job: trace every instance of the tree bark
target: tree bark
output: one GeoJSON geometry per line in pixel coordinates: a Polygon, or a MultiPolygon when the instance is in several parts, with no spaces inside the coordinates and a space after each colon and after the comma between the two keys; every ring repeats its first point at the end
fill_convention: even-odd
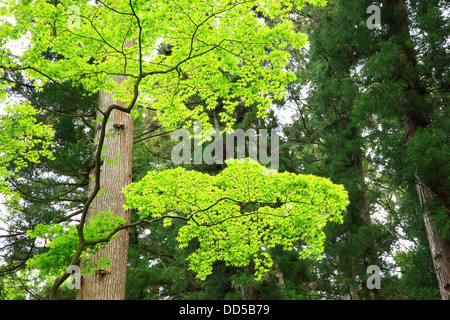
{"type": "MultiPolygon", "coordinates": [[[[106,128],[106,133],[119,133],[112,137],[106,138],[103,144],[108,146],[102,154],[106,157],[104,162],[101,166],[100,185],[104,191],[92,203],[87,214],[87,226],[92,216],[103,211],[111,210],[114,214],[125,218],[125,223],[130,223],[130,211],[124,209],[125,199],[122,189],[131,183],[132,169],[132,153],[134,124],[133,117],[126,113],[118,110],[113,110],[106,128]],[[107,160],[110,159],[115,162],[118,156],[119,165],[107,164],[107,160]]],[[[109,270],[97,269],[94,274],[82,274],[81,288],[77,293],[77,300],[125,300],[126,279],[129,237],[129,230],[125,229],[119,232],[107,243],[106,247],[101,249],[95,255],[88,257],[93,261],[97,261],[102,257],[110,260],[109,270]]],[[[117,104],[126,108],[126,103],[113,101],[111,95],[101,91],[99,99],[99,108],[103,113],[111,104],[117,104]]],[[[89,188],[90,195],[94,187],[94,182],[91,178],[89,188]]],[[[119,83],[125,79],[124,77],[113,77],[115,81],[119,83]]],[[[94,136],[98,139],[100,134],[100,123],[94,136]]],[[[101,113],[97,110],[97,118],[102,117],[101,113]]],[[[86,261],[82,259],[81,266],[86,261]]]]}
{"type": "MultiPolygon", "coordinates": [[[[434,222],[430,217],[430,212],[424,210],[423,216],[427,237],[431,254],[441,296],[442,300],[450,300],[450,240],[440,238],[434,222]]],[[[420,203],[422,204],[426,202],[426,191],[422,185],[416,184],[418,194],[420,203]]]]}
{"type": "MultiPolygon", "coordinates": [[[[435,223],[432,219],[432,212],[424,208],[423,217],[427,238],[439,289],[442,300],[450,300],[450,239],[443,239],[439,234],[435,223]]],[[[416,121],[408,117],[404,117],[403,121],[405,129],[406,140],[408,142],[414,138],[418,130],[421,126],[421,122],[416,121]]],[[[423,206],[427,203],[425,202],[433,196],[427,190],[426,186],[423,185],[417,177],[416,186],[419,204],[423,206]]],[[[437,188],[441,188],[441,186],[434,186],[437,188]]],[[[436,181],[441,181],[440,179],[436,181]]]]}

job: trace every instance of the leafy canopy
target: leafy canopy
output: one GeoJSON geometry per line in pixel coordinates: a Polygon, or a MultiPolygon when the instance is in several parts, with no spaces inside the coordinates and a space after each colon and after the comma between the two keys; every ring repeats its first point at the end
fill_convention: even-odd
{"type": "MultiPolygon", "coordinates": [[[[207,110],[214,110],[219,100],[224,107],[218,119],[231,128],[234,108],[242,101],[246,106],[257,105],[259,116],[263,117],[272,101],[285,95],[285,86],[295,79],[295,75],[286,70],[289,56],[288,49],[299,48],[306,44],[306,36],[296,32],[289,17],[292,7],[301,7],[303,3],[324,4],[322,0],[217,1],[213,0],[157,1],[132,0],[98,1],[96,5],[91,1],[7,0],[0,10],[0,15],[14,18],[14,24],[3,20],[0,26],[0,68],[4,70],[20,71],[40,89],[49,81],[62,85],[67,80],[87,91],[85,98],[93,104],[89,96],[101,90],[112,94],[115,101],[122,101],[127,104],[123,111],[135,113],[135,105],[150,105],[156,114],[156,120],[168,130],[184,125],[190,127],[193,121],[202,120],[204,130],[209,129],[207,110]],[[31,42],[29,48],[19,57],[14,57],[5,43],[25,37],[31,42]],[[168,54],[157,54],[161,44],[168,49],[168,54]],[[262,17],[278,22],[268,26],[262,17]]],[[[188,201],[195,205],[188,208],[186,203],[171,200],[171,194],[164,193],[165,184],[158,185],[167,199],[153,193],[153,199],[142,197],[146,207],[153,208],[152,217],[168,210],[169,214],[190,214],[184,217],[188,222],[179,235],[180,244],[185,245],[193,238],[199,238],[201,246],[190,258],[192,268],[198,271],[202,279],[210,272],[212,263],[220,259],[235,265],[242,265],[252,260],[256,263],[257,277],[271,265],[270,255],[260,247],[270,248],[278,244],[290,249],[300,234],[305,247],[297,248],[301,255],[320,253],[323,237],[321,227],[329,220],[339,220],[339,211],[344,209],[346,203],[344,190],[316,177],[298,177],[287,174],[277,174],[263,179],[257,166],[236,166],[215,177],[185,172],[185,179],[168,181],[187,184],[176,192],[185,193],[188,201]],[[240,177],[253,176],[245,181],[247,188],[243,187],[240,177]]],[[[74,227],[61,228],[53,225],[40,227],[28,234],[33,237],[51,237],[48,254],[34,261],[42,268],[67,264],[76,240],[74,227]]],[[[148,173],[158,181],[184,171],[178,169],[160,173],[148,173]]],[[[133,189],[137,184],[130,187],[129,206],[133,208],[133,189]]],[[[114,230],[120,221],[110,221],[114,230]]],[[[102,231],[96,232],[96,238],[104,236],[102,231]]],[[[135,195],[134,201],[142,201],[135,195]]]]}
{"type": "Polygon", "coordinates": [[[208,109],[214,109],[220,97],[227,108],[220,114],[221,122],[233,123],[232,113],[237,103],[244,100],[247,105],[258,104],[261,117],[272,101],[283,95],[286,84],[295,78],[294,74],[285,70],[289,55],[285,49],[293,47],[300,48],[306,44],[306,36],[296,32],[288,16],[293,6],[301,7],[304,2],[324,5],[324,0],[290,1],[285,0],[257,1],[217,1],[213,0],[159,1],[130,0],[100,1],[96,4],[89,0],[66,1],[55,4],[45,0],[22,1],[8,0],[1,9],[0,15],[15,17],[15,26],[5,21],[0,27],[0,42],[4,43],[25,36],[31,41],[31,45],[18,60],[11,58],[11,52],[5,47],[0,50],[1,64],[3,68],[21,69],[30,77],[39,81],[39,87],[48,81],[72,80],[74,84],[82,84],[85,89],[91,92],[102,90],[113,94],[116,100],[151,105],[157,112],[158,121],[168,128],[174,128],[181,123],[191,124],[188,119],[202,120],[206,124],[208,120],[202,106],[192,108],[185,103],[194,96],[206,104],[208,109]],[[64,58],[56,61],[43,55],[49,49],[64,58]],[[171,50],[169,55],[156,54],[161,43],[171,50]],[[273,27],[265,24],[261,16],[279,21],[273,27]],[[126,75],[127,79],[118,84],[110,77],[126,75]]]}
{"type": "Polygon", "coordinates": [[[181,167],[160,172],[151,171],[141,181],[131,184],[124,191],[126,195],[128,208],[137,210],[142,219],[153,218],[164,218],[164,225],[170,225],[172,219],[187,219],[186,225],[181,228],[177,238],[181,247],[186,247],[192,239],[197,239],[199,244],[197,250],[189,256],[190,268],[197,272],[199,278],[203,279],[212,272],[212,266],[217,261],[225,261],[227,265],[242,266],[255,262],[255,278],[261,278],[264,273],[268,271],[273,262],[270,255],[270,249],[280,245],[285,250],[297,250],[301,259],[308,256],[321,256],[325,236],[322,229],[328,221],[342,222],[342,212],[348,204],[347,193],[342,185],[336,185],[327,179],[311,175],[298,175],[286,172],[261,175],[262,166],[247,159],[245,164],[236,160],[215,177],[195,171],[189,171],[181,167]]]}

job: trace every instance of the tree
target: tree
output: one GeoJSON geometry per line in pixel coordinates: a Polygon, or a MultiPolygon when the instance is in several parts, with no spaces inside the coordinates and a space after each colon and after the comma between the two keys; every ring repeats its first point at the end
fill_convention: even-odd
{"type": "MultiPolygon", "coordinates": [[[[46,248],[25,234],[39,224],[50,224],[57,221],[62,224],[70,223],[71,218],[80,213],[80,209],[86,196],[92,139],[90,121],[93,117],[91,110],[84,105],[81,98],[49,82],[40,93],[26,80],[18,74],[6,74],[3,79],[8,86],[7,90],[14,99],[28,99],[24,102],[32,112],[33,116],[26,116],[22,107],[16,106],[14,113],[19,112],[15,117],[24,121],[30,118],[35,126],[49,131],[49,135],[45,137],[45,144],[49,145],[48,152],[50,156],[45,156],[41,151],[41,143],[32,145],[33,140],[27,138],[28,146],[25,151],[36,158],[34,162],[24,157],[22,165],[11,161],[6,168],[10,173],[4,183],[16,196],[3,202],[9,213],[2,220],[2,227],[6,233],[2,235],[2,259],[5,263],[0,270],[0,276],[19,278],[21,285],[27,286],[27,277],[33,277],[33,273],[26,273],[27,262],[36,254],[45,252],[46,248]]],[[[43,271],[40,275],[41,283],[37,288],[41,287],[48,278],[43,271]]],[[[7,125],[7,121],[2,121],[2,125],[7,125]]]]}
{"type": "Polygon", "coordinates": [[[127,207],[137,209],[142,222],[150,223],[147,217],[159,220],[167,220],[165,225],[170,225],[172,219],[186,220],[187,224],[182,227],[177,238],[181,247],[185,247],[193,239],[197,239],[199,243],[197,250],[189,256],[190,268],[196,271],[200,279],[205,279],[212,271],[213,264],[217,261],[224,261],[230,265],[239,266],[246,265],[252,260],[255,264],[255,278],[260,279],[273,264],[269,249],[279,246],[288,251],[295,248],[301,257],[319,256],[322,250],[323,235],[322,228],[329,221],[340,222],[340,213],[347,205],[346,193],[342,186],[332,184],[329,180],[312,176],[303,176],[287,173],[276,173],[268,175],[261,175],[262,166],[258,164],[242,163],[235,161],[215,177],[193,171],[189,172],[181,168],[159,172],[151,172],[139,182],[129,185],[125,190],[127,197],[127,207]],[[299,238],[303,244],[297,248],[293,245],[299,238]]]}
{"type": "MultiPolygon", "coordinates": [[[[96,245],[109,242],[112,236],[121,230],[130,227],[125,220],[117,218],[109,211],[104,211],[88,217],[88,211],[93,203],[100,200],[98,196],[108,186],[101,186],[101,170],[117,161],[101,153],[106,149],[105,140],[115,133],[107,131],[107,126],[113,113],[120,111],[127,114],[132,113],[137,104],[150,105],[156,112],[158,121],[169,130],[182,125],[188,126],[195,120],[206,120],[203,107],[190,108],[186,101],[195,96],[204,101],[209,109],[214,108],[220,96],[227,110],[218,115],[228,128],[233,121],[230,116],[237,104],[237,97],[247,104],[258,103],[260,116],[273,99],[282,96],[284,85],[293,79],[293,75],[283,69],[287,55],[284,49],[290,46],[299,47],[305,44],[305,37],[295,33],[289,20],[282,18],[287,16],[292,5],[289,1],[230,3],[178,3],[129,1],[100,2],[94,6],[85,1],[54,3],[40,0],[24,4],[11,0],[2,10],[2,15],[15,17],[16,24],[4,23],[1,28],[2,42],[19,38],[31,29],[31,47],[18,59],[13,59],[6,48],[1,51],[1,69],[11,71],[21,71],[34,80],[38,87],[50,82],[62,86],[63,80],[70,79],[75,86],[80,86],[89,93],[101,91],[110,94],[114,101],[123,101],[124,105],[112,102],[104,108],[96,106],[87,94],[73,90],[98,111],[98,134],[97,147],[94,153],[94,165],[90,192],[81,212],[80,221],[76,228],[77,244],[62,234],[74,235],[74,226],[68,226],[66,230],[57,225],[43,226],[30,233],[33,237],[51,236],[55,247],[65,249],[53,271],[64,271],[69,264],[76,264],[88,248],[96,252],[96,245]],[[160,37],[173,48],[170,56],[153,55],[160,37]],[[280,18],[282,22],[270,28],[259,20],[258,15],[280,18]],[[43,58],[41,53],[48,50],[65,58],[53,61],[43,58]],[[232,82],[223,74],[232,74],[240,77],[238,82],[232,82]],[[80,15],[68,13],[74,4],[80,11],[80,15]],[[111,81],[113,76],[127,77],[123,82],[111,81]],[[128,41],[135,41],[131,46],[123,45],[128,41]],[[111,232],[105,233],[106,226],[111,232]]],[[[51,298],[69,274],[65,273],[56,280],[51,292],[51,298]]],[[[101,269],[98,261],[92,267],[95,273],[101,269]]],[[[47,255],[37,259],[37,265],[44,262],[47,255]]],[[[307,1],[322,4],[323,1],[307,1]]],[[[112,123],[119,126],[123,123],[112,123]]],[[[300,0],[296,5],[301,6],[300,0]]]]}
{"type": "Polygon", "coordinates": [[[325,228],[327,237],[324,254],[327,258],[318,262],[319,288],[329,296],[353,299],[382,298],[380,291],[371,292],[362,283],[367,276],[367,268],[371,265],[381,266],[381,256],[390,246],[379,246],[381,238],[387,235],[384,227],[372,221],[374,199],[370,189],[370,172],[375,170],[376,166],[370,159],[368,144],[362,133],[369,124],[367,120],[360,117],[357,110],[361,94],[358,81],[352,74],[365,53],[358,42],[370,35],[370,30],[365,28],[351,29],[347,26],[357,25],[365,12],[365,2],[350,3],[345,1],[333,1],[323,8],[313,8],[298,13],[297,27],[308,34],[310,42],[309,49],[292,55],[290,68],[296,72],[298,80],[288,86],[289,93],[283,104],[296,106],[297,110],[293,124],[285,127],[286,143],[285,147],[291,149],[295,172],[325,175],[336,183],[344,184],[349,193],[350,204],[344,215],[344,225],[331,224],[325,228]],[[302,97],[302,92],[306,92],[306,97],[302,97]]]}
{"type": "MultiPolygon", "coordinates": [[[[448,34],[448,26],[444,22],[441,13],[440,1],[412,2],[409,9],[403,1],[380,1],[383,5],[382,16],[382,31],[379,36],[378,48],[368,60],[364,72],[370,89],[365,96],[365,108],[372,110],[382,122],[384,131],[394,128],[398,133],[398,145],[402,147],[390,162],[400,182],[409,184],[409,192],[417,193],[419,208],[422,212],[432,258],[442,299],[448,299],[450,292],[450,264],[449,215],[448,182],[444,179],[448,170],[448,145],[446,141],[448,129],[448,117],[445,110],[448,97],[448,67],[448,56],[445,42],[437,44],[436,40],[448,34]],[[424,38],[411,34],[412,28],[417,28],[428,35],[424,38]],[[385,101],[383,107],[374,108],[374,104],[380,105],[380,101],[385,101]]],[[[390,153],[389,146],[383,145],[385,154],[390,153]]]]}
{"type": "MultiPolygon", "coordinates": [[[[415,242],[422,257],[428,249],[420,247],[421,229],[413,222],[417,212],[423,212],[430,239],[430,248],[441,250],[441,254],[432,254],[433,258],[442,259],[435,267],[437,275],[441,274],[441,292],[447,281],[445,261],[448,232],[447,186],[443,177],[448,170],[446,163],[448,152],[446,141],[448,123],[445,110],[447,78],[445,44],[435,40],[445,38],[448,30],[441,13],[444,9],[439,1],[419,2],[413,1],[410,6],[400,1],[380,1],[382,24],[380,29],[368,29],[366,10],[372,2],[329,1],[328,7],[304,11],[298,15],[297,27],[301,30],[307,30],[311,42],[309,50],[305,55],[298,55],[291,68],[297,68],[299,83],[308,89],[308,99],[302,99],[298,82],[290,84],[287,102],[298,105],[298,121],[285,131],[298,164],[291,166],[299,172],[320,173],[344,184],[352,202],[347,211],[348,222],[338,228],[326,228],[331,241],[324,251],[330,258],[322,260],[331,266],[328,275],[334,277],[334,265],[346,272],[339,272],[338,288],[342,290],[342,282],[347,280],[355,287],[355,275],[363,279],[367,264],[383,262],[378,259],[384,252],[392,251],[392,240],[406,237],[395,230],[401,225],[408,233],[407,239],[415,242]],[[369,213],[380,207],[390,213],[386,225],[371,225],[369,213]],[[369,219],[363,224],[357,215],[364,212],[369,219]],[[414,35],[407,30],[423,30],[414,35]],[[411,201],[411,191],[415,194],[416,201],[411,201]],[[424,189],[428,195],[425,204],[423,194],[424,189]],[[417,203],[417,186],[420,197],[417,203]],[[335,252],[338,259],[331,258],[335,252]],[[333,240],[337,236],[340,241],[333,240]]],[[[426,260],[419,270],[427,270],[426,260]]],[[[433,292],[434,288],[431,284],[428,292],[433,292]]],[[[357,296],[354,289],[352,296],[357,296]]],[[[423,281],[430,284],[434,281],[423,281]]]]}
{"type": "MultiPolygon", "coordinates": [[[[112,132],[111,137],[105,140],[104,150],[100,158],[102,162],[106,161],[106,165],[97,167],[103,174],[96,174],[97,165],[93,166],[90,175],[95,178],[91,179],[88,194],[95,194],[98,188],[97,197],[88,210],[86,216],[86,225],[97,213],[112,210],[116,216],[123,218],[126,225],[130,222],[130,211],[123,208],[125,200],[121,190],[131,183],[132,169],[133,135],[134,131],[133,117],[119,110],[114,110],[111,114],[111,121],[106,124],[108,132],[112,132]]],[[[80,300],[124,300],[128,252],[129,234],[128,230],[122,230],[115,237],[111,239],[107,246],[94,255],[80,262],[82,266],[87,262],[95,262],[106,259],[113,268],[97,269],[96,274],[87,274],[82,277],[81,288],[77,293],[80,300]]],[[[109,106],[115,104],[111,95],[101,91],[99,95],[99,109],[96,117],[101,119],[102,113],[106,112],[109,106]]],[[[95,139],[101,139],[101,130],[96,129],[95,139]]],[[[125,79],[116,77],[113,79],[119,83],[125,79]]],[[[116,103],[125,107],[120,101],[116,103]]],[[[97,157],[94,161],[100,161],[97,157]]]]}
{"type": "MultiPolygon", "coordinates": [[[[287,252],[282,250],[272,249],[271,254],[274,263],[268,274],[259,281],[255,281],[253,274],[254,264],[240,267],[226,266],[224,262],[216,262],[212,274],[203,281],[196,279],[195,273],[189,270],[185,260],[196,248],[197,242],[189,243],[188,247],[182,249],[178,247],[176,236],[183,223],[179,221],[170,227],[163,227],[160,223],[147,226],[136,227],[130,245],[129,275],[130,283],[127,287],[127,298],[137,298],[204,299],[282,299],[287,297],[287,293],[293,290],[292,286],[286,285],[286,281],[302,282],[306,278],[301,274],[292,271],[296,270],[303,271],[303,267],[293,266],[297,264],[303,265],[310,263],[314,259],[300,260],[295,252],[287,252]],[[152,275],[144,280],[142,275],[152,275]],[[284,281],[284,273],[290,274],[284,281]],[[279,264],[281,260],[287,262],[279,264]],[[146,236],[141,236],[144,231],[146,236]]],[[[149,134],[136,139],[135,154],[133,158],[133,181],[140,181],[148,170],[157,171],[180,166],[187,169],[197,171],[211,175],[216,175],[226,168],[226,164],[203,164],[194,163],[175,165],[171,160],[171,151],[175,144],[169,137],[171,132],[167,134],[155,132],[159,125],[155,122],[145,122],[141,124],[138,120],[137,127],[144,126],[149,134]],[[142,169],[144,164],[148,169],[142,169]]],[[[269,111],[267,119],[259,119],[256,114],[258,109],[256,105],[246,107],[241,103],[234,111],[233,118],[236,119],[232,129],[255,129],[257,135],[260,128],[270,131],[279,124],[273,115],[273,111],[269,111]]],[[[218,120],[217,115],[225,109],[219,98],[219,102],[215,109],[208,111],[210,122],[217,130],[221,130],[225,125],[218,120]]],[[[190,144],[191,148],[190,154],[194,154],[195,150],[194,146],[195,141],[191,138],[190,144]]],[[[223,150],[227,149],[225,134],[223,136],[223,150]]],[[[202,145],[202,151],[212,142],[207,142],[202,145]]],[[[267,147],[269,155],[271,147],[269,139],[267,147]]],[[[152,112],[148,111],[148,117],[152,119],[152,112]]],[[[140,220],[138,215],[133,221],[140,220]]],[[[250,156],[247,147],[246,156],[250,156]]],[[[278,171],[286,171],[281,167],[278,171]]],[[[295,296],[289,293],[289,297],[295,296]]]]}

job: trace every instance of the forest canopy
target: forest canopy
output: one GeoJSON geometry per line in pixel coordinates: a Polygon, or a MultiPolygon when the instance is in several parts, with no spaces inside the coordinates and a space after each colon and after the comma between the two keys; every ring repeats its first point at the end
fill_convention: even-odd
{"type": "Polygon", "coordinates": [[[65,299],[96,300],[271,299],[275,300],[372,299],[450,299],[449,128],[449,3],[440,0],[402,1],[292,0],[244,1],[188,0],[158,1],[130,0],[64,1],[52,0],[4,0],[0,7],[0,184],[0,299],[65,299]],[[263,156],[276,162],[275,169],[251,155],[263,156]],[[236,140],[223,138],[233,132],[243,133],[236,140]],[[180,151],[181,162],[173,159],[174,150],[180,151]],[[369,285],[375,276],[380,286],[369,285]]]}

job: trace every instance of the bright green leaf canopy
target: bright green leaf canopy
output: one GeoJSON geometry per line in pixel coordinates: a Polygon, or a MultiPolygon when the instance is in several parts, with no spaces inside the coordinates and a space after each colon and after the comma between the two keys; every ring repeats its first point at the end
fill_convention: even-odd
{"type": "Polygon", "coordinates": [[[167,216],[166,221],[170,221],[170,217],[188,220],[187,224],[181,228],[178,238],[181,247],[185,247],[193,239],[198,239],[199,247],[189,258],[191,268],[198,273],[198,277],[203,279],[212,272],[214,262],[221,260],[230,265],[243,266],[253,261],[255,265],[255,277],[260,278],[271,266],[270,248],[281,246],[286,250],[297,250],[301,258],[309,256],[319,256],[323,250],[324,234],[322,229],[328,221],[342,222],[341,213],[348,204],[347,194],[342,185],[335,185],[330,180],[311,175],[298,175],[286,172],[267,175],[261,175],[262,165],[248,162],[231,164],[216,177],[179,168],[157,172],[150,172],[139,182],[131,184],[126,190],[128,208],[137,209],[140,216],[144,219],[148,217],[156,218],[167,216]]]}
{"type": "Polygon", "coordinates": [[[289,15],[293,6],[301,7],[304,2],[322,5],[326,2],[322,0],[295,1],[285,0],[251,1],[229,1],[205,0],[163,1],[121,0],[109,1],[71,0],[55,3],[45,0],[22,1],[18,0],[7,0],[1,15],[15,18],[15,24],[7,23],[0,24],[0,44],[26,36],[32,43],[19,59],[12,59],[8,48],[0,48],[0,67],[20,71],[39,82],[39,86],[48,81],[62,82],[69,79],[75,83],[81,83],[86,90],[93,92],[100,90],[113,93],[115,98],[128,104],[139,94],[134,103],[150,106],[157,111],[158,121],[168,128],[175,128],[181,123],[190,126],[190,121],[199,120],[206,124],[208,120],[202,106],[191,108],[185,104],[192,96],[205,103],[207,109],[214,109],[220,97],[226,110],[219,115],[222,122],[230,124],[234,121],[232,113],[237,103],[257,104],[262,117],[273,99],[280,98],[285,92],[286,85],[295,79],[295,75],[286,70],[289,55],[286,49],[294,47],[299,48],[306,44],[306,36],[295,31],[289,15]],[[161,43],[171,50],[169,54],[157,54],[161,43]],[[111,76],[124,76],[128,78],[118,85],[111,76]],[[278,22],[273,26],[266,25],[262,16],[278,22]],[[58,60],[42,53],[50,51],[54,56],[65,57],[58,60]]]}

